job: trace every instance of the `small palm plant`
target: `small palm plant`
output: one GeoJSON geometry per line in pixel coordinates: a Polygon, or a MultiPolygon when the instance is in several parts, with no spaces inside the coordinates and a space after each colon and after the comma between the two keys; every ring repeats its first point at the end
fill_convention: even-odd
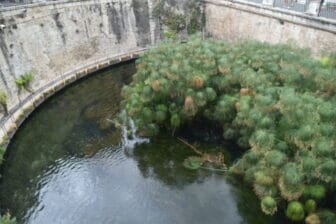
{"type": "Polygon", "coordinates": [[[24,74],[19,76],[15,81],[15,82],[18,87],[20,92],[23,89],[29,92],[32,92],[32,88],[31,90],[30,85],[33,79],[33,74],[30,72],[24,74]]]}

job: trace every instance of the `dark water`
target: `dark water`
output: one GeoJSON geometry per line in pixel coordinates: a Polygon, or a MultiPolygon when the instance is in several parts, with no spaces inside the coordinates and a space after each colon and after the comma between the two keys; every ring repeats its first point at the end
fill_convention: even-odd
{"type": "MultiPolygon", "coordinates": [[[[193,154],[192,150],[165,133],[150,141],[151,143],[138,146],[133,150],[124,150],[121,145],[120,133],[110,122],[119,110],[119,95],[121,86],[134,71],[134,63],[128,63],[103,71],[64,90],[43,104],[25,123],[17,133],[7,151],[6,160],[2,169],[2,177],[0,185],[0,204],[2,211],[9,210],[22,223],[44,224],[93,223],[150,224],[167,223],[224,223],[229,224],[248,223],[252,224],[273,223],[285,223],[279,218],[265,217],[260,211],[258,202],[253,193],[239,182],[234,183],[227,178],[224,173],[206,170],[188,170],[183,167],[182,163],[185,158],[193,154]]],[[[198,147],[211,151],[224,146],[203,142],[198,147]]],[[[229,159],[230,155],[225,150],[225,158],[229,159]]],[[[229,150],[236,150],[227,146],[229,150]]]]}

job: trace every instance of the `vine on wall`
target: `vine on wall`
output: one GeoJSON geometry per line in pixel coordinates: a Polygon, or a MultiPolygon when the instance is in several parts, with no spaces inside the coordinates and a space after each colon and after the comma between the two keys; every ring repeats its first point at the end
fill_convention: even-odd
{"type": "Polygon", "coordinates": [[[200,0],[193,0],[180,3],[182,6],[180,10],[175,4],[168,0],[157,0],[154,7],[153,11],[153,15],[159,19],[161,24],[163,28],[163,34],[165,37],[174,39],[179,36],[182,36],[188,34],[193,34],[202,31],[204,24],[204,16],[202,10],[202,5],[200,0]]]}

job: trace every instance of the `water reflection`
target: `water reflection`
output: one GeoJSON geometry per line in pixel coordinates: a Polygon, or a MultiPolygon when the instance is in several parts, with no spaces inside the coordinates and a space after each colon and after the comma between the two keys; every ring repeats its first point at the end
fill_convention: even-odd
{"type": "MultiPolygon", "coordinates": [[[[186,185],[196,182],[200,183],[211,174],[206,170],[187,170],[182,164],[184,159],[190,156],[195,156],[195,153],[187,146],[183,144],[176,139],[167,135],[162,135],[159,137],[152,140],[151,144],[144,144],[137,147],[133,154],[133,158],[137,161],[139,170],[140,170],[142,175],[146,178],[156,178],[164,184],[169,185],[172,187],[182,189],[186,185]]],[[[203,145],[202,148],[208,148],[203,145]]]]}
{"type": "MultiPolygon", "coordinates": [[[[231,185],[227,184],[224,178],[216,174],[186,173],[177,160],[169,160],[176,162],[167,169],[167,164],[161,164],[162,160],[147,165],[148,170],[167,170],[159,176],[153,172],[147,172],[145,177],[138,168],[142,166],[137,159],[154,158],[152,149],[141,156],[134,160],[126,156],[122,148],[111,148],[102,151],[89,158],[82,158],[70,157],[59,161],[45,175],[39,183],[39,191],[37,203],[32,207],[26,215],[27,223],[75,223],[192,223],[220,223],[224,219],[231,223],[239,223],[243,220],[239,215],[231,185]],[[172,175],[169,171],[176,171],[172,175]],[[183,174],[178,174],[178,169],[183,174]]],[[[137,155],[138,149],[133,152],[137,155]]]]}
{"type": "Polygon", "coordinates": [[[2,175],[0,187],[0,206],[3,211],[9,210],[13,214],[22,222],[28,208],[32,208],[37,199],[36,195],[39,191],[39,182],[41,177],[44,176],[45,172],[56,165],[55,161],[66,159],[70,156],[82,157],[86,155],[94,154],[98,150],[120,142],[120,135],[107,121],[119,111],[120,93],[120,89],[123,84],[135,71],[135,67],[133,63],[129,63],[114,67],[82,81],[68,88],[46,102],[37,110],[32,115],[17,132],[7,152],[4,165],[2,168],[2,175]]]}

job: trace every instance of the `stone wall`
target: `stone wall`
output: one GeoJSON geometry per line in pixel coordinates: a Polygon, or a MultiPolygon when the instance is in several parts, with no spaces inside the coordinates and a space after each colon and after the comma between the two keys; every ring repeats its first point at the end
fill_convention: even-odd
{"type": "MultiPolygon", "coordinates": [[[[34,3],[29,5],[14,4],[22,1],[11,0],[14,5],[0,8],[0,91],[5,92],[8,98],[7,104],[9,111],[9,115],[5,116],[4,108],[0,105],[0,146],[7,143],[27,116],[46,99],[60,89],[82,77],[88,75],[97,70],[132,58],[136,58],[137,52],[142,52],[160,40],[165,29],[160,20],[160,15],[153,15],[153,9],[157,6],[158,0],[71,0],[43,1],[25,0],[24,3],[34,3]],[[15,82],[17,78],[26,73],[32,73],[34,77],[30,87],[32,91],[20,90],[15,82]]],[[[182,15],[187,14],[189,1],[164,0],[165,7],[179,10],[182,15]]]]}
{"type": "Polygon", "coordinates": [[[253,39],[273,43],[288,43],[305,48],[310,48],[316,56],[322,51],[336,51],[336,21],[307,15],[287,10],[283,10],[260,5],[250,4],[242,2],[235,2],[220,0],[205,0],[206,29],[209,36],[219,39],[223,39],[236,41],[243,39],[253,39]]]}
{"type": "Polygon", "coordinates": [[[0,89],[6,92],[8,96],[8,107],[12,108],[25,98],[29,93],[25,91],[19,91],[15,83],[15,79],[28,72],[33,72],[34,78],[31,86],[34,91],[49,82],[56,77],[83,64],[119,53],[131,51],[151,45],[157,41],[156,37],[157,23],[151,17],[152,0],[88,0],[79,2],[73,1],[67,1],[19,8],[14,9],[4,8],[0,10],[0,24],[4,25],[0,31],[0,89]]]}
{"type": "MultiPolygon", "coordinates": [[[[0,90],[6,93],[8,97],[8,108],[12,109],[17,106],[31,94],[24,90],[20,91],[14,82],[17,78],[26,73],[31,72],[34,76],[31,86],[33,91],[42,87],[65,72],[87,63],[117,54],[136,50],[136,49],[150,46],[162,38],[162,34],[165,28],[158,15],[154,16],[153,9],[157,6],[158,0],[77,0],[39,1],[27,0],[26,3],[40,2],[39,3],[0,8],[0,90]]],[[[191,1],[162,0],[166,7],[176,8],[183,14],[190,9],[186,6],[191,1]]],[[[0,121],[4,114],[3,109],[0,105],[0,121]]]]}

